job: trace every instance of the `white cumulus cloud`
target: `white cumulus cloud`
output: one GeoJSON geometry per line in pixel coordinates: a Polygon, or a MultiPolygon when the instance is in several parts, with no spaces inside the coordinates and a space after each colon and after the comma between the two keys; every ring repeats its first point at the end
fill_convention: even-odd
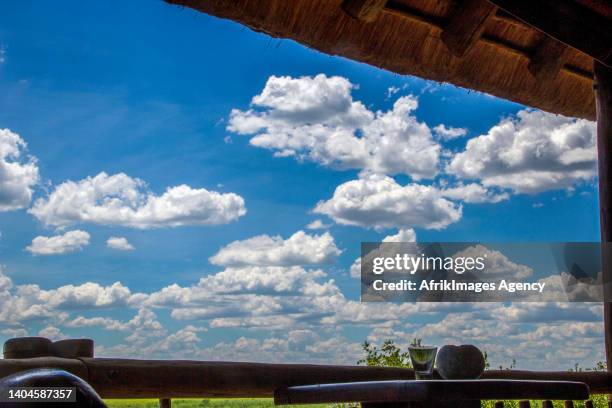
{"type": "Polygon", "coordinates": [[[135,338],[139,335],[144,335],[144,337],[153,337],[159,334],[163,334],[164,330],[156,315],[150,310],[142,307],[133,318],[125,322],[106,317],[93,317],[89,318],[82,316],[78,316],[65,322],[66,327],[102,327],[107,330],[128,332],[132,333],[131,337],[135,338]]]}
{"type": "Polygon", "coordinates": [[[383,238],[382,242],[416,242],[416,232],[411,227],[407,229],[400,229],[397,233],[393,235],[389,235],[383,238]]]}
{"type": "Polygon", "coordinates": [[[495,203],[509,199],[509,194],[506,192],[495,192],[489,189],[485,188],[481,185],[476,183],[472,183],[468,184],[459,184],[455,186],[442,189],[441,193],[444,197],[455,200],[460,200],[467,203],[495,203]]]}
{"type": "MultiPolygon", "coordinates": [[[[321,270],[307,270],[300,267],[257,266],[232,268],[203,277],[197,284],[182,286],[176,283],[147,294],[133,293],[120,283],[104,286],[93,282],[43,290],[32,284],[13,285],[10,279],[0,271],[0,334],[7,336],[35,334],[60,338],[87,331],[109,330],[101,339],[111,337],[112,343],[101,340],[96,349],[97,355],[110,357],[226,359],[257,361],[278,361],[331,362],[341,356],[341,363],[353,363],[363,354],[360,345],[364,339],[379,345],[386,339],[393,339],[403,350],[415,336],[434,344],[471,343],[490,353],[491,365],[507,364],[517,355],[519,367],[528,369],[545,365],[552,369],[568,369],[567,354],[584,367],[592,367],[596,361],[603,358],[602,308],[600,303],[451,303],[389,304],[363,303],[346,297],[334,282],[321,270]],[[209,344],[200,335],[210,329],[224,332],[222,339],[209,344]],[[122,315],[133,308],[138,311],[125,320],[109,316],[108,307],[118,308],[122,315]],[[579,344],[570,340],[577,337],[582,338],[579,344]],[[158,318],[154,310],[164,314],[158,318]]],[[[384,239],[392,241],[414,237],[414,232],[406,229],[384,239]]]]}
{"type": "Polygon", "coordinates": [[[62,333],[60,329],[56,327],[52,326],[48,326],[38,331],[38,336],[45,337],[54,341],[65,339],[69,338],[66,334],[62,333]]]}
{"type": "Polygon", "coordinates": [[[467,135],[467,129],[463,128],[459,128],[450,126],[448,127],[443,124],[439,124],[433,128],[434,133],[442,140],[450,140],[462,137],[467,135]]]}
{"type": "Polygon", "coordinates": [[[0,129],[0,211],[10,211],[24,208],[28,206],[32,198],[33,188],[39,181],[39,172],[36,159],[26,154],[27,144],[19,135],[7,129],[0,129]]]}
{"type": "Polygon", "coordinates": [[[462,214],[462,206],[444,198],[438,187],[415,184],[400,185],[392,177],[370,174],[362,174],[359,179],[344,183],[337,187],[331,199],[319,202],[313,212],[327,215],[339,224],[360,226],[378,229],[391,228],[402,228],[421,227],[429,229],[442,229],[460,219],[462,214]]]}
{"type": "Polygon", "coordinates": [[[279,236],[260,235],[241,241],[235,241],[220,249],[217,254],[210,258],[211,263],[218,265],[231,266],[255,265],[264,266],[285,266],[323,264],[332,262],[341,252],[336,246],[333,237],[327,232],[320,235],[311,235],[299,230],[286,240],[279,236]]]}
{"type": "Polygon", "coordinates": [[[66,285],[46,290],[35,284],[14,285],[9,277],[4,274],[0,267],[0,324],[18,325],[31,320],[63,321],[67,318],[70,311],[103,308],[136,306],[145,300],[145,295],[132,293],[129,288],[118,282],[105,286],[92,282],[88,282],[78,285],[66,285]]]}
{"type": "Polygon", "coordinates": [[[360,169],[389,174],[406,174],[415,179],[430,178],[437,174],[441,147],[433,138],[429,127],[416,119],[413,113],[419,105],[415,96],[404,96],[397,99],[391,110],[373,112],[366,108],[362,102],[353,100],[351,92],[357,87],[343,77],[320,74],[314,77],[270,77],[261,93],[253,97],[251,109],[244,111],[235,109],[231,112],[227,128],[231,132],[251,136],[250,144],[274,151],[276,156],[294,156],[299,159],[306,159],[330,167],[344,169],[360,169]]]}
{"type": "Polygon", "coordinates": [[[537,193],[547,190],[569,188],[578,183],[590,180],[596,176],[596,150],[595,123],[582,119],[574,119],[535,110],[521,110],[514,118],[506,118],[492,128],[484,135],[469,140],[464,151],[455,155],[447,167],[448,172],[467,179],[480,179],[485,188],[493,186],[510,189],[519,193],[537,193]]]}
{"type": "Polygon", "coordinates": [[[130,251],[134,250],[133,244],[132,246],[125,237],[116,237],[112,236],[107,239],[106,243],[107,247],[113,249],[123,251],[130,251]]]}
{"type": "Polygon", "coordinates": [[[197,189],[184,185],[170,187],[161,195],[156,195],[148,190],[145,182],[122,173],[111,175],[102,172],[94,177],[88,177],[77,182],[67,181],[55,187],[48,197],[37,199],[29,212],[46,225],[61,227],[78,223],[90,223],[121,226],[144,229],[190,225],[216,225],[228,223],[235,220],[246,213],[244,199],[235,193],[220,193],[202,188],[197,189]]]}
{"type": "MultiPolygon", "coordinates": [[[[138,294],[132,294],[129,288],[123,285],[118,281],[106,287],[94,282],[87,282],[80,285],[67,285],[49,290],[42,290],[35,285],[27,288],[32,303],[42,302],[47,306],[53,308],[63,308],[67,309],[84,308],[117,307],[136,303],[141,299],[138,294]]],[[[24,287],[21,287],[23,295],[24,287]]]]}
{"type": "Polygon", "coordinates": [[[85,231],[79,230],[71,230],[73,231],[68,231],[63,234],[50,237],[42,236],[38,236],[33,239],[31,244],[25,249],[35,255],[55,255],[73,252],[80,250],[89,244],[90,234],[85,231]]]}
{"type": "MultiPolygon", "coordinates": [[[[382,242],[390,243],[394,243],[416,242],[416,232],[411,228],[406,229],[400,229],[397,233],[393,235],[389,235],[383,238],[382,242]]],[[[350,268],[350,273],[351,277],[356,278],[360,278],[361,274],[361,257],[357,257],[353,263],[350,268]]]]}
{"type": "Polygon", "coordinates": [[[215,274],[201,279],[198,286],[202,289],[211,293],[226,294],[233,294],[256,293],[260,294],[269,293],[280,293],[303,292],[307,290],[311,285],[315,285],[315,279],[325,276],[325,273],[319,270],[309,271],[297,266],[291,267],[256,267],[228,268],[215,274]]]}
{"type": "Polygon", "coordinates": [[[331,225],[323,223],[323,221],[319,219],[316,219],[308,224],[306,227],[307,229],[314,230],[328,229],[331,225]]]}
{"type": "Polygon", "coordinates": [[[533,270],[528,266],[514,262],[503,253],[499,251],[491,249],[485,246],[478,244],[467,248],[454,254],[454,258],[472,258],[483,257],[485,266],[483,277],[488,278],[497,278],[502,277],[506,279],[511,278],[519,280],[523,280],[529,277],[533,274],[533,270]]]}

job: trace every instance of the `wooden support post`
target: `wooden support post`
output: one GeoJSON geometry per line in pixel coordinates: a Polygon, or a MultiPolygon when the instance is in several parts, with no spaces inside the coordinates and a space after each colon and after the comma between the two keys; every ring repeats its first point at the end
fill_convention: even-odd
{"type": "Polygon", "coordinates": [[[530,401],[528,400],[523,400],[519,401],[519,408],[531,408],[530,401]]]}
{"type": "Polygon", "coordinates": [[[494,408],[504,408],[504,401],[496,401],[494,404],[494,408]]]}
{"type": "Polygon", "coordinates": [[[352,17],[364,22],[373,22],[378,16],[387,2],[387,0],[344,0],[342,4],[343,10],[352,17]]]}
{"type": "Polygon", "coordinates": [[[163,398],[161,399],[159,399],[159,408],[171,408],[171,399],[163,398]]]}
{"type": "Polygon", "coordinates": [[[533,76],[539,80],[556,76],[564,65],[566,61],[567,50],[569,49],[566,45],[548,36],[545,36],[532,56],[528,65],[528,69],[533,76]]]}
{"type": "Polygon", "coordinates": [[[573,401],[569,400],[565,400],[567,401],[564,401],[564,408],[574,408],[574,404],[573,401]]]}
{"type": "Polygon", "coordinates": [[[3,351],[4,359],[22,359],[53,356],[52,343],[49,339],[42,337],[19,337],[7,340],[4,344],[3,351]]]}
{"type": "Polygon", "coordinates": [[[459,4],[457,10],[441,34],[441,39],[452,54],[458,57],[462,57],[480,38],[483,32],[489,18],[495,14],[497,7],[490,3],[484,0],[466,0],[459,4]]]}
{"type": "Polygon", "coordinates": [[[606,358],[608,371],[612,371],[612,299],[606,296],[609,284],[612,280],[612,263],[605,246],[610,246],[612,241],[612,187],[609,183],[612,183],[612,69],[594,60],[597,126],[597,138],[599,185],[600,222],[601,240],[604,245],[603,249],[602,266],[604,281],[604,327],[606,358]]]}
{"type": "Polygon", "coordinates": [[[551,400],[546,400],[542,401],[542,408],[553,408],[553,404],[551,400]]]}
{"type": "Polygon", "coordinates": [[[594,408],[594,405],[592,400],[589,400],[585,401],[585,408],[594,408]]]}
{"type": "Polygon", "coordinates": [[[65,358],[90,358],[94,357],[94,341],[91,339],[67,339],[63,340],[55,341],[52,346],[52,349],[55,356],[65,358]]]}

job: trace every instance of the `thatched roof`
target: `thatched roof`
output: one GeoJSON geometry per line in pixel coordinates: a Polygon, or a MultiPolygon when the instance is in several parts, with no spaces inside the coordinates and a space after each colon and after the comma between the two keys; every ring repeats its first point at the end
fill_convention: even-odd
{"type": "MultiPolygon", "coordinates": [[[[457,0],[343,0],[310,0],[166,0],[172,3],[184,5],[218,17],[231,19],[274,37],[289,38],[328,54],[339,55],[401,74],[408,74],[477,90],[548,111],[565,115],[595,119],[595,107],[593,85],[593,57],[588,55],[551,38],[521,20],[483,0],[466,0],[458,6],[457,0]]],[[[571,0],[599,16],[598,22],[610,21],[611,8],[607,0],[571,0]]],[[[610,32],[604,32],[604,40],[610,32]]],[[[604,58],[607,49],[603,48],[604,58]]]]}

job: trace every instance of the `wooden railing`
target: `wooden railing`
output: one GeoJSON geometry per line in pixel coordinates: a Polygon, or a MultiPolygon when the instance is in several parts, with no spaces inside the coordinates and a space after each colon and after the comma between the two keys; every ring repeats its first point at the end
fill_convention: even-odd
{"type": "MultiPolygon", "coordinates": [[[[208,397],[273,397],[274,390],[296,385],[325,383],[401,379],[415,379],[412,369],[379,367],[297,364],[280,364],[170,360],[146,360],[124,359],[39,357],[35,358],[0,360],[0,377],[30,369],[50,367],[66,370],[84,379],[104,398],[175,398],[208,397]]],[[[575,381],[587,383],[592,394],[612,393],[612,372],[596,372],[489,370],[484,372],[482,379],[510,379],[575,381]]]]}
{"type": "MultiPolygon", "coordinates": [[[[160,400],[160,407],[170,408],[172,398],[192,398],[215,397],[236,398],[273,397],[275,391],[298,385],[323,384],[368,381],[415,379],[413,370],[405,368],[329,365],[249,363],[245,362],[223,362],[172,360],[153,360],[94,358],[94,341],[87,339],[73,339],[54,342],[43,338],[22,338],[8,340],[4,346],[4,359],[0,359],[0,378],[19,372],[41,368],[53,368],[65,370],[81,378],[91,385],[102,398],[155,398],[160,400]]],[[[588,371],[581,372],[559,371],[554,372],[507,370],[488,370],[480,377],[484,379],[519,380],[575,381],[587,384],[591,394],[612,394],[612,373],[588,371]]],[[[530,407],[526,400],[519,405],[524,408],[530,407]]],[[[501,408],[504,402],[497,402],[494,407],[501,408]]],[[[550,401],[545,401],[543,406],[549,407],[550,401]]],[[[565,407],[572,406],[569,400],[565,407]]],[[[435,371],[433,377],[439,377],[435,371]]]]}

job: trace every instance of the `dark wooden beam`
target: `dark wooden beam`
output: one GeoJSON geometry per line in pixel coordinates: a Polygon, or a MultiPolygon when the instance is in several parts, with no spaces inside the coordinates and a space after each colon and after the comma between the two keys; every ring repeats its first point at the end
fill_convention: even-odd
{"type": "Polygon", "coordinates": [[[497,7],[485,0],[466,0],[459,4],[456,11],[441,34],[441,38],[444,43],[452,54],[458,57],[462,57],[480,38],[485,28],[487,21],[497,12],[497,7]]]}
{"type": "Polygon", "coordinates": [[[93,359],[82,358],[88,369],[88,382],[103,398],[187,398],[210,397],[269,397],[273,395],[274,390],[294,385],[334,382],[366,381],[372,379],[414,379],[414,371],[407,369],[383,367],[314,365],[300,364],[277,364],[226,362],[110,359],[93,358],[93,359]]]}
{"type": "Polygon", "coordinates": [[[555,381],[572,381],[583,382],[587,384],[592,394],[600,394],[612,392],[612,372],[582,371],[578,372],[564,371],[553,372],[520,370],[486,370],[480,378],[485,379],[503,379],[526,380],[555,381]]]}
{"type": "Polygon", "coordinates": [[[611,21],[602,15],[572,0],[488,0],[488,1],[542,32],[590,56],[608,67],[612,66],[612,38],[611,21]]]}
{"type": "Polygon", "coordinates": [[[481,381],[465,380],[377,381],[342,383],[315,384],[290,387],[276,390],[274,394],[275,405],[332,403],[343,402],[386,402],[390,403],[407,402],[433,403],[436,407],[438,402],[460,402],[456,406],[464,401],[483,400],[504,400],[517,399],[522,400],[519,404],[519,408],[529,408],[529,400],[553,399],[558,400],[583,400],[589,398],[589,389],[587,385],[579,382],[557,381],[525,381],[503,380],[479,380],[481,381]]]}
{"type": "Polygon", "coordinates": [[[352,17],[364,22],[371,22],[375,20],[383,9],[387,1],[388,0],[344,0],[342,4],[343,10],[352,17]]]}
{"type": "MultiPolygon", "coordinates": [[[[609,183],[612,183],[612,69],[596,61],[594,65],[596,104],[597,128],[597,140],[599,183],[600,225],[601,240],[603,244],[602,268],[604,277],[605,289],[612,280],[612,260],[610,256],[608,247],[612,241],[612,187],[609,183]]],[[[612,300],[608,296],[608,291],[604,290],[604,327],[606,357],[608,370],[612,370],[612,300]]]]}
{"type": "Polygon", "coordinates": [[[88,370],[86,365],[81,360],[55,357],[38,357],[36,358],[22,358],[0,359],[0,378],[23,371],[25,371],[48,367],[64,370],[73,374],[87,381],[88,379],[88,370]]]}
{"type": "Polygon", "coordinates": [[[554,77],[558,74],[563,67],[566,61],[567,53],[569,49],[566,45],[548,36],[545,36],[532,56],[528,65],[528,69],[535,78],[541,80],[554,77]]]}
{"type": "MultiPolygon", "coordinates": [[[[385,13],[426,25],[437,31],[442,31],[448,24],[447,20],[434,15],[426,14],[410,6],[396,0],[388,0],[384,10],[385,13]]],[[[485,33],[481,35],[480,41],[489,45],[512,53],[526,59],[531,59],[533,55],[530,51],[491,35],[485,33]]],[[[593,74],[571,65],[566,64],[560,69],[568,74],[577,76],[583,79],[593,81],[593,74]]],[[[492,17],[495,19],[501,19],[505,21],[516,21],[514,17],[508,17],[508,15],[500,11],[492,17]]]]}
{"type": "MultiPolygon", "coordinates": [[[[91,358],[69,359],[53,357],[18,359],[0,359],[0,377],[27,370],[47,367],[64,369],[84,379],[104,398],[154,398],[158,399],[220,397],[271,397],[276,389],[297,385],[362,381],[414,379],[413,369],[382,367],[296,364],[279,364],[169,360],[146,360],[91,358]]],[[[592,394],[612,393],[612,372],[583,371],[579,372],[560,371],[555,372],[506,370],[486,370],[480,378],[488,379],[574,381],[587,383],[592,394]]],[[[434,372],[435,379],[440,377],[434,372]]]]}

